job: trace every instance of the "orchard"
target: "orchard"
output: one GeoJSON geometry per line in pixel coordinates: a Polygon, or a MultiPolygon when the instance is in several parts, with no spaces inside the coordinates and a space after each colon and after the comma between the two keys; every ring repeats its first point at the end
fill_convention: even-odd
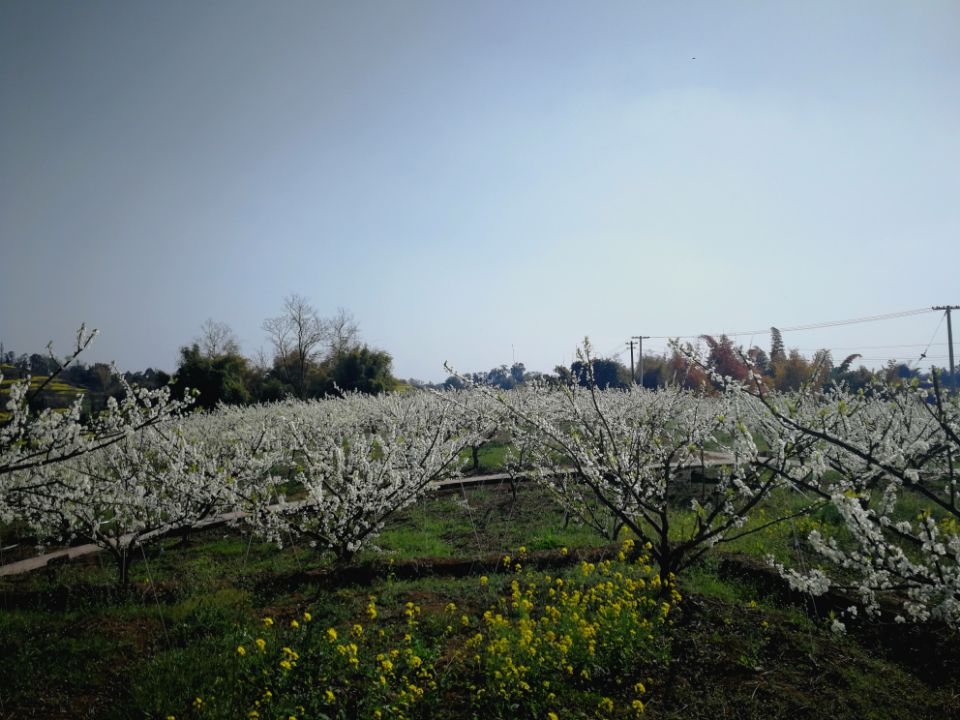
{"type": "MultiPolygon", "coordinates": [[[[747,553],[755,576],[800,608],[827,643],[854,643],[844,635],[900,626],[955,647],[960,621],[960,404],[939,385],[774,392],[757,372],[740,379],[720,375],[689,350],[690,366],[701,363],[707,380],[700,388],[601,390],[593,383],[497,390],[464,382],[464,389],[329,397],[205,411],[172,399],[168,389],[148,392],[132,387],[95,417],[81,419],[79,402],[64,412],[31,410],[27,383],[13,384],[0,437],[0,515],[7,539],[47,546],[90,543],[112,561],[99,568],[42,572],[4,580],[15,611],[5,621],[3,648],[12,657],[29,657],[34,639],[18,625],[17,598],[58,597],[44,615],[84,613],[76,588],[100,587],[109,616],[138,605],[153,631],[138,667],[159,677],[203,656],[185,687],[167,692],[148,681],[130,681],[124,707],[157,717],[578,717],[672,716],[683,703],[682,637],[717,617],[703,574],[747,553]],[[505,450],[498,471],[485,479],[466,475],[476,449],[494,442],[505,450]],[[238,561],[189,587],[203,557],[224,561],[218,542],[229,544],[238,561]],[[444,586],[436,548],[452,548],[445,561],[458,577],[444,586]],[[516,508],[533,499],[538,504],[528,517],[516,508]],[[413,547],[429,536],[435,544],[423,553],[413,547]]],[[[759,614],[748,632],[759,638],[737,661],[763,682],[771,656],[770,619],[759,614]]],[[[5,691],[14,707],[29,707],[29,690],[12,680],[5,691]]],[[[949,690],[936,687],[931,702],[948,703],[949,690]]],[[[753,598],[737,622],[751,622],[753,598]]],[[[580,354],[590,368],[589,343],[580,354]]],[[[90,339],[80,332],[77,353],[90,339]]]]}

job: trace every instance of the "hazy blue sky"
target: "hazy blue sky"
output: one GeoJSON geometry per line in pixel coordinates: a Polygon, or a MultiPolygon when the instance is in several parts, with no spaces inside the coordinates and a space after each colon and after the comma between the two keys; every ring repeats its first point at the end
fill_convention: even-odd
{"type": "MultiPolygon", "coordinates": [[[[346,306],[360,321],[365,340],[392,353],[398,376],[441,379],[445,360],[466,371],[521,360],[531,369],[552,370],[588,334],[600,352],[620,351],[629,336],[731,331],[857,317],[960,301],[960,4],[953,2],[412,2],[55,2],[3,0],[0,11],[0,340],[21,352],[41,349],[51,338],[64,352],[82,320],[103,331],[86,360],[115,359],[122,368],[175,367],[178,346],[190,341],[208,316],[231,324],[249,354],[265,344],[262,319],[279,313],[285,295],[298,291],[326,315],[346,306]]],[[[903,320],[784,335],[788,347],[864,348],[865,357],[916,357],[922,349],[878,347],[936,342],[930,356],[946,356],[946,332],[933,313],[903,320]]]]}

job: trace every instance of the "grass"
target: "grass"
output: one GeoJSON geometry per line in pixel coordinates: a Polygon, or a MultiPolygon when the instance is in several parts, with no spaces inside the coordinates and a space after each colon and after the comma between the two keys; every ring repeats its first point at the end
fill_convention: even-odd
{"type": "MultiPolygon", "coordinates": [[[[514,580],[523,595],[533,583],[537,618],[546,575],[577,575],[577,552],[598,551],[606,542],[577,524],[564,525],[562,513],[533,485],[519,488],[515,499],[506,484],[436,496],[395,516],[378,541],[383,553],[364,552],[357,562],[374,570],[345,581],[330,573],[330,560],[307,547],[289,543],[283,550],[223,528],[194,534],[186,544],[171,538],[148,551],[132,568],[133,585],[127,594],[113,590],[113,567],[102,556],[0,581],[0,658],[17,671],[0,674],[0,718],[215,717],[213,707],[226,700],[224,679],[239,671],[236,646],[252,647],[265,616],[273,617],[278,640],[289,636],[291,620],[312,614],[312,626],[342,632],[371,622],[366,613],[370,596],[376,597],[379,627],[386,634],[369,646],[373,663],[378,653],[398,646],[407,631],[406,602],[419,608],[417,633],[412,633],[438,687],[427,703],[408,707],[407,717],[635,717],[632,702],[641,698],[648,718],[921,718],[958,716],[956,637],[937,640],[899,627],[852,626],[848,636],[830,634],[828,620],[786,600],[775,583],[760,575],[730,576],[716,554],[679,578],[683,601],[652,652],[630,660],[630,684],[598,676],[569,685],[577,691],[551,699],[542,682],[559,683],[555,677],[538,676],[538,692],[499,701],[476,698],[481,687],[496,695],[506,656],[476,652],[480,665],[466,671],[452,660],[478,631],[492,640],[493,629],[479,629],[484,611],[495,608],[511,621],[503,631],[516,665],[519,649],[521,610],[513,608],[514,580]],[[492,572],[479,563],[492,553],[571,560],[565,570],[538,570],[524,559],[520,574],[502,567],[492,572]],[[430,574],[431,559],[464,560],[479,564],[464,575],[430,574]],[[399,568],[426,568],[427,575],[400,580],[399,568]],[[192,706],[199,694],[208,708],[201,712],[192,706]],[[636,696],[633,686],[641,681],[645,692],[636,696]]],[[[793,552],[794,535],[803,528],[771,527],[734,543],[730,550],[748,554],[793,552]]],[[[296,714],[296,705],[282,707],[298,717],[322,717],[325,697],[296,684],[284,685],[289,697],[313,712],[296,714]]],[[[303,642],[304,667],[336,667],[322,636],[303,642]]],[[[374,692],[364,698],[342,689],[361,717],[388,696],[374,692]]],[[[794,507],[798,499],[790,495],[773,495],[763,511],[771,515],[794,507]]],[[[835,524],[828,512],[802,522],[835,524]]]]}
{"type": "MultiPolygon", "coordinates": [[[[475,472],[482,473],[501,472],[504,468],[507,454],[511,448],[510,442],[502,440],[491,440],[480,446],[477,452],[478,466],[475,472]]],[[[472,451],[468,449],[462,452],[460,457],[468,470],[472,472],[472,451]]]]}

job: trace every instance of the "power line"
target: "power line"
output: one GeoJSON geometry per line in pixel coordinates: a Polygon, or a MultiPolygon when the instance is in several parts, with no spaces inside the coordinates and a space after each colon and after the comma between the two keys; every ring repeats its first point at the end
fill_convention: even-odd
{"type": "MultiPolygon", "coordinates": [[[[942,317],[928,343],[907,343],[865,346],[828,346],[817,348],[798,348],[802,351],[808,351],[825,349],[832,351],[850,350],[854,351],[917,348],[924,347],[923,352],[917,357],[910,356],[880,357],[860,357],[863,362],[876,362],[908,360],[910,365],[926,360],[945,360],[948,356],[931,356],[927,354],[932,347],[950,346],[950,343],[933,343],[945,316],[942,317]]],[[[782,333],[838,327],[910,317],[948,309],[944,307],[927,307],[841,320],[824,321],[777,328],[782,333]]],[[[772,332],[772,328],[758,330],[712,333],[702,333],[694,335],[678,335],[644,336],[644,339],[658,340],[687,339],[699,339],[705,335],[733,337],[768,335],[772,332]]],[[[632,343],[617,346],[605,355],[610,359],[618,360],[632,343]]],[[[665,356],[668,348],[664,347],[662,351],[665,356]]]]}
{"type": "MultiPolygon", "coordinates": [[[[917,358],[910,363],[911,367],[915,363],[919,365],[920,362],[925,359],[932,359],[934,358],[929,358],[927,354],[933,345],[933,341],[937,335],[944,321],[945,315],[941,315],[940,319],[927,345],[917,358]]],[[[941,347],[944,343],[940,343],[936,344],[941,347]]]]}
{"type": "MultiPolygon", "coordinates": [[[[862,357],[859,359],[863,362],[884,362],[892,360],[895,361],[904,360],[902,361],[910,360],[910,364],[917,361],[917,359],[911,356],[888,356],[884,357],[862,357]]],[[[923,359],[930,360],[940,360],[947,359],[948,355],[943,355],[941,356],[927,356],[923,359]]]]}
{"type": "MultiPolygon", "coordinates": [[[[827,328],[908,317],[933,312],[933,308],[916,309],[850,319],[829,321],[777,328],[782,333],[827,328]]],[[[728,337],[751,335],[770,334],[771,328],[757,330],[715,333],[702,333],[695,335],[678,335],[650,336],[655,339],[692,339],[707,335],[715,336],[724,335],[728,337]]]]}
{"type": "Polygon", "coordinates": [[[910,344],[896,344],[884,345],[862,346],[825,346],[805,348],[796,348],[802,352],[816,351],[821,349],[838,350],[881,350],[891,348],[916,348],[945,347],[946,343],[914,343],[910,344]]]}

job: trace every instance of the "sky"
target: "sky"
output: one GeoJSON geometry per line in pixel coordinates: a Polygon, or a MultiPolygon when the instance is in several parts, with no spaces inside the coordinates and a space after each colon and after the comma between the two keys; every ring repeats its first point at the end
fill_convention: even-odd
{"type": "MultiPolygon", "coordinates": [[[[552,371],[588,335],[598,353],[627,359],[630,335],[651,335],[644,348],[662,353],[667,336],[746,331],[879,315],[960,302],[960,4],[953,2],[495,2],[400,1],[330,2],[4,0],[0,5],[0,343],[19,352],[67,351],[81,322],[102,331],[83,359],[116,362],[121,369],[176,368],[179,347],[194,340],[207,317],[231,325],[248,355],[268,346],[263,320],[281,313],[284,297],[298,292],[324,316],[346,307],[358,319],[364,341],[393,355],[396,376],[440,381],[445,361],[464,372],[520,361],[530,370],[552,371]]],[[[892,357],[944,364],[947,348],[942,312],[783,334],[787,348],[834,348],[835,360],[858,350],[875,366],[892,357]]],[[[768,348],[769,335],[738,337],[768,348]]]]}

